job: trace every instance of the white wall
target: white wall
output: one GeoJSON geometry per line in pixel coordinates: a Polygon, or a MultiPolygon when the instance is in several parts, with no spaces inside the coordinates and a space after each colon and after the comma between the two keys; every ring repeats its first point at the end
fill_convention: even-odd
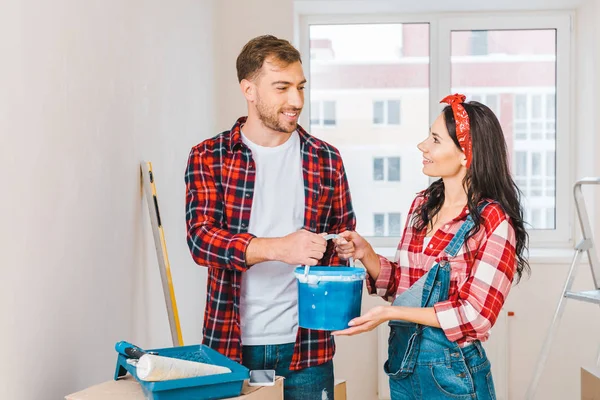
{"type": "Polygon", "coordinates": [[[76,1],[0,0],[0,134],[1,212],[0,345],[3,351],[0,366],[0,399],[58,399],[69,393],[112,378],[116,357],[113,347],[116,341],[126,339],[147,347],[170,345],[169,331],[145,201],[141,195],[139,162],[153,160],[186,343],[199,342],[205,289],[204,271],[194,266],[185,244],[183,173],[190,147],[215,131],[213,62],[214,2],[188,0],[76,1]]]}
{"type": "Polygon", "coordinates": [[[271,34],[283,39],[293,41],[293,11],[292,0],[219,0],[216,7],[217,11],[217,23],[215,28],[217,53],[215,59],[215,75],[218,86],[216,93],[216,119],[218,130],[221,131],[230,129],[239,116],[247,115],[246,102],[240,91],[236,70],[236,59],[243,46],[251,39],[260,35],[271,34]]]}

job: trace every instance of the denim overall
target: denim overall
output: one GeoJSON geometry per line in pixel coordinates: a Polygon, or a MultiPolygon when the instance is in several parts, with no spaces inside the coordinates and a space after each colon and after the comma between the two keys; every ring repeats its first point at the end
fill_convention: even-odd
{"type": "MultiPolygon", "coordinates": [[[[391,400],[477,399],[482,400],[496,400],[491,371],[490,363],[480,342],[476,341],[464,348],[460,348],[457,344],[448,340],[442,329],[401,321],[390,321],[390,334],[388,342],[388,359],[383,367],[390,379],[391,400]]],[[[431,307],[435,304],[448,298],[450,279],[450,261],[442,260],[393,302],[394,306],[419,307],[431,307]]],[[[470,214],[444,251],[450,259],[455,256],[465,242],[465,236],[474,224],[470,214]]],[[[487,205],[483,204],[480,211],[487,205]]]]}

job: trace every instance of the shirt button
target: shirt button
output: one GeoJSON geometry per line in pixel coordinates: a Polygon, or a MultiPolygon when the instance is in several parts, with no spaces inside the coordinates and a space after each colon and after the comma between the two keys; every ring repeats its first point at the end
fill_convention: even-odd
{"type": "Polygon", "coordinates": [[[248,198],[252,197],[251,196],[251,194],[250,193],[246,193],[245,197],[248,198]]]}
{"type": "Polygon", "coordinates": [[[469,210],[466,210],[466,214],[469,214],[469,210]]]}
{"type": "Polygon", "coordinates": [[[445,227],[446,231],[449,227],[449,225],[445,225],[444,229],[445,227]]]}
{"type": "Polygon", "coordinates": [[[241,226],[242,228],[246,228],[248,226],[244,223],[242,223],[241,226]]]}
{"type": "Polygon", "coordinates": [[[433,245],[431,244],[429,244],[429,248],[433,248],[433,245]]]}

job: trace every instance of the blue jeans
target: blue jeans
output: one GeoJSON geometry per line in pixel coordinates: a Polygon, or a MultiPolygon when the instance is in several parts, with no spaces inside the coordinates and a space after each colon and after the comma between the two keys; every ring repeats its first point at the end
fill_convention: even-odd
{"type": "Polygon", "coordinates": [[[243,365],[251,370],[268,369],[275,369],[276,375],[284,377],[284,400],[319,400],[324,399],[333,400],[334,380],[333,363],[331,360],[326,363],[316,366],[307,368],[297,371],[291,371],[289,367],[291,363],[294,347],[294,343],[287,344],[258,346],[243,346],[242,351],[242,355],[243,365]]]}

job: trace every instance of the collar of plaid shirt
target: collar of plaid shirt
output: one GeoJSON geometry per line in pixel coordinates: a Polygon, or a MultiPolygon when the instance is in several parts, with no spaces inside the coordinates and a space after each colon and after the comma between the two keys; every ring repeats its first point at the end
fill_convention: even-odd
{"type": "MultiPolygon", "coordinates": [[[[240,130],[247,117],[241,117],[231,129],[203,142],[192,150],[186,175],[188,180],[187,212],[188,226],[188,242],[193,257],[197,264],[208,266],[207,299],[204,322],[204,344],[237,361],[242,361],[239,304],[241,281],[246,266],[244,259],[245,250],[252,237],[247,231],[250,215],[255,175],[251,152],[243,143],[240,130]],[[233,260],[231,265],[223,266],[223,254],[229,254],[228,259],[233,260]],[[205,182],[216,182],[215,187],[206,187],[205,182]],[[211,226],[200,229],[208,221],[213,221],[211,226]]],[[[305,130],[298,126],[301,147],[306,200],[305,215],[305,229],[315,232],[338,233],[345,230],[354,230],[356,224],[347,181],[339,152],[332,146],[308,134],[305,130]]],[[[322,364],[332,359],[335,349],[335,344],[329,332],[299,328],[290,369],[297,370],[322,364]]],[[[321,263],[325,265],[342,265],[330,243],[321,263]]]]}

